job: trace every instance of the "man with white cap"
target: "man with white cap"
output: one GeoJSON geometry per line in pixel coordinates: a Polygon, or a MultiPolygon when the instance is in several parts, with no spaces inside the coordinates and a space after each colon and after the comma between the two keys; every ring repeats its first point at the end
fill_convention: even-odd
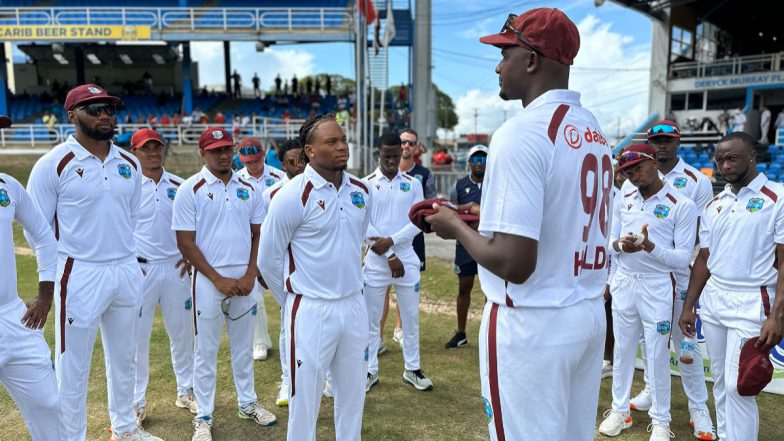
{"type": "Polygon", "coordinates": [[[172,363],[177,386],[176,406],[196,413],[196,403],[193,397],[193,344],[192,301],[190,292],[189,265],[177,247],[175,234],[171,228],[173,203],[183,179],[164,170],[165,144],[160,134],[150,128],[142,128],[131,136],[131,151],[139,161],[142,171],[142,194],[138,221],[134,233],[137,257],[144,275],[142,308],[136,330],[135,355],[136,362],[134,404],[137,423],[141,424],[146,417],[146,393],[149,377],[149,356],[150,342],[156,305],[160,305],[163,321],[169,338],[172,363]]]}

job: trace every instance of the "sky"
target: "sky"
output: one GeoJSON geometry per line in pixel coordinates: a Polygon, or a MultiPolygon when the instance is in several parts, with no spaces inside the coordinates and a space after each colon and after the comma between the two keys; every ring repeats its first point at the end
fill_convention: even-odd
{"type": "MultiPolygon", "coordinates": [[[[577,25],[581,36],[581,46],[571,71],[570,88],[581,93],[583,105],[595,113],[606,136],[611,138],[628,133],[641,125],[647,116],[650,56],[652,25],[650,20],[641,14],[607,1],[597,8],[592,0],[522,1],[478,0],[432,0],[432,46],[433,82],[454,99],[460,122],[456,128],[458,134],[473,132],[475,125],[480,133],[490,133],[521,107],[520,102],[505,102],[498,97],[498,82],[494,69],[500,57],[500,50],[477,42],[480,36],[498,32],[510,12],[520,13],[531,8],[544,6],[561,8],[577,25]],[[475,109],[479,115],[475,122],[475,109]]],[[[233,42],[231,54],[232,69],[237,69],[248,87],[254,73],[258,72],[264,89],[270,87],[275,76],[280,73],[283,79],[317,73],[332,73],[354,78],[354,53],[352,43],[335,43],[274,45],[259,54],[252,43],[233,42]]],[[[199,76],[201,84],[220,85],[224,82],[222,69],[216,69],[215,65],[222,66],[223,54],[221,42],[192,44],[192,56],[199,64],[199,76]]],[[[408,48],[392,48],[389,55],[390,85],[398,85],[408,81],[408,48]]],[[[406,2],[397,0],[396,5],[406,2]]]]}

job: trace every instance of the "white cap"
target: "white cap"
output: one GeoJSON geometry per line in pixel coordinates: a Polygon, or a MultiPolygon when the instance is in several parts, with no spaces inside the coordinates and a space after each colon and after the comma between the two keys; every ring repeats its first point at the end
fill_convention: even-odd
{"type": "Polygon", "coordinates": [[[487,154],[488,154],[489,150],[487,146],[483,145],[476,145],[470,149],[468,155],[469,158],[475,154],[481,152],[487,154]]]}

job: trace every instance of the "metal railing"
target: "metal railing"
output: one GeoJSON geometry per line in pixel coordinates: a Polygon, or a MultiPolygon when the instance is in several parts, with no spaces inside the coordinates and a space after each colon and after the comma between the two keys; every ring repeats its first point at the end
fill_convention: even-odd
{"type": "Polygon", "coordinates": [[[778,53],[737,57],[705,63],[696,61],[690,62],[675,63],[670,65],[669,78],[673,79],[699,77],[707,77],[745,74],[759,72],[770,72],[782,70],[782,58],[784,52],[778,53]]]}

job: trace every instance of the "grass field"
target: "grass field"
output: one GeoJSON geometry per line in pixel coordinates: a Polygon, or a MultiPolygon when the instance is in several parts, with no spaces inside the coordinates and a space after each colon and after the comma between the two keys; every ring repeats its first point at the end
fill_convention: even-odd
{"type": "MultiPolygon", "coordinates": [[[[446,351],[442,346],[452,335],[456,323],[452,314],[422,312],[420,320],[422,367],[435,383],[434,391],[425,393],[416,391],[402,382],[402,352],[391,340],[392,323],[388,323],[385,335],[388,351],[380,357],[380,384],[371,391],[366,400],[362,437],[370,441],[424,441],[481,440],[487,438],[487,429],[479,383],[477,337],[479,321],[470,319],[468,332],[471,343],[466,349],[446,351]]],[[[224,333],[219,359],[214,434],[215,440],[239,440],[244,439],[285,440],[287,411],[274,405],[280,373],[277,350],[271,351],[269,360],[255,363],[256,390],[262,404],[277,415],[280,424],[268,429],[236,417],[236,399],[230,366],[227,340],[224,333]]],[[[176,391],[167,339],[159,313],[156,314],[151,346],[150,384],[148,390],[148,417],[145,428],[168,441],[188,441],[192,435],[191,414],[174,406],[176,391]]],[[[88,394],[88,440],[109,440],[109,420],[106,405],[106,382],[100,337],[95,344],[88,394]]],[[[422,303],[452,304],[457,288],[457,281],[450,263],[429,258],[427,272],[422,274],[422,303]]],[[[784,396],[764,394],[759,397],[760,413],[760,441],[784,441],[784,396]]],[[[29,439],[21,416],[4,389],[0,389],[0,439],[19,441],[29,439]]],[[[679,378],[674,377],[672,384],[672,427],[677,439],[693,439],[688,424],[688,409],[679,378]]],[[[34,257],[18,255],[19,293],[25,299],[33,298],[37,280],[34,257]]],[[[0,155],[0,171],[13,175],[25,183],[34,158],[8,158],[0,155]]],[[[324,397],[318,424],[318,439],[334,439],[332,401],[324,397]]],[[[646,427],[650,418],[645,414],[636,413],[634,427],[617,439],[625,441],[641,441],[649,439],[646,427]]],[[[611,403],[610,380],[603,380],[596,421],[611,403]]],[[[274,332],[279,325],[275,302],[268,296],[267,303],[270,330],[274,332]]],[[[476,286],[473,295],[472,314],[480,311],[485,298],[476,286]]],[[[46,340],[53,346],[53,310],[45,331],[46,340]]],[[[194,171],[192,167],[171,167],[174,172],[186,177],[194,171]]],[[[26,246],[17,226],[15,233],[17,246],[26,246]]],[[[634,393],[641,388],[641,372],[636,372],[634,393]]]]}

